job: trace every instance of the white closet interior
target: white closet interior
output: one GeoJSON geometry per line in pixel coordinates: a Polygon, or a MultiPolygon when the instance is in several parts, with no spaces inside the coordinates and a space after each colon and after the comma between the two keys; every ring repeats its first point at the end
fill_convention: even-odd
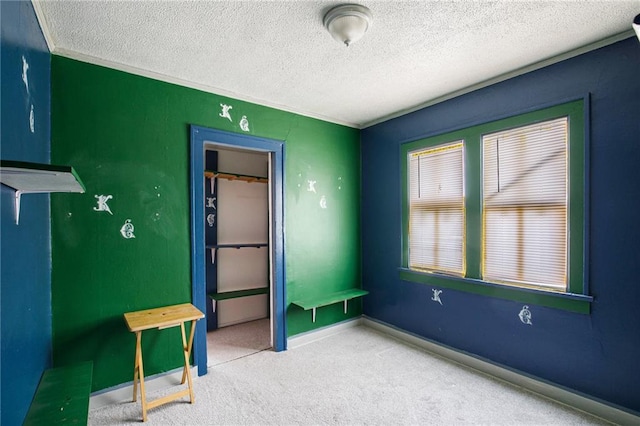
{"type": "MultiPolygon", "coordinates": [[[[269,184],[262,181],[248,181],[243,179],[225,178],[217,177],[216,200],[217,249],[215,254],[217,293],[225,293],[260,288],[270,288],[269,258],[269,184]],[[256,244],[264,245],[257,249],[256,244]],[[242,245],[255,245],[250,248],[242,245]],[[223,248],[219,246],[234,246],[223,248]]],[[[215,310],[218,328],[269,317],[270,292],[267,293],[226,299],[217,301],[215,310]]],[[[241,177],[250,176],[267,178],[269,174],[269,159],[267,153],[229,149],[216,149],[218,156],[217,171],[241,177]]]]}

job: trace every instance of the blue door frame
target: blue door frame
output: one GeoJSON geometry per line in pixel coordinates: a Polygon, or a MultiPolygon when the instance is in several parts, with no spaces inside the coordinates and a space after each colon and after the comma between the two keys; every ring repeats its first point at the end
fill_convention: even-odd
{"type": "MultiPolygon", "coordinates": [[[[272,279],[273,304],[271,308],[273,317],[273,338],[275,351],[286,351],[285,270],[284,239],[284,142],[228,132],[192,125],[191,130],[191,254],[192,276],[192,303],[201,311],[206,312],[205,252],[204,205],[204,152],[208,144],[238,148],[271,153],[271,174],[272,232],[271,249],[274,272],[272,279]]],[[[206,323],[196,327],[193,351],[195,364],[198,368],[198,376],[207,374],[206,323]]]]}

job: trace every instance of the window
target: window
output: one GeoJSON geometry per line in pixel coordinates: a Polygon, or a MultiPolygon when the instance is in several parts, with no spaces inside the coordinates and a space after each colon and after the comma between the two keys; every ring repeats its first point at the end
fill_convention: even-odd
{"type": "Polygon", "coordinates": [[[464,239],[464,196],[463,173],[463,147],[462,140],[454,143],[416,152],[409,153],[410,169],[410,233],[409,268],[420,270],[435,270],[460,275],[464,273],[463,253],[464,239]]]}
{"type": "Polygon", "coordinates": [[[487,281],[565,291],[567,284],[567,164],[568,120],[566,116],[553,120],[490,134],[482,136],[483,154],[483,250],[482,277],[487,281]]]}
{"type": "Polygon", "coordinates": [[[403,252],[400,273],[402,279],[443,287],[580,312],[589,313],[592,298],[587,295],[585,264],[585,153],[587,149],[585,138],[584,99],[407,143],[402,145],[404,186],[403,193],[403,252]]]}

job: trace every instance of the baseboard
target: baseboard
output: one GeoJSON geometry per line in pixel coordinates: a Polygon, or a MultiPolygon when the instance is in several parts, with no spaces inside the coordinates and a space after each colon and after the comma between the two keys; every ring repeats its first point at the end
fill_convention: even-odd
{"type": "Polygon", "coordinates": [[[438,356],[491,376],[571,407],[585,412],[610,422],[621,425],[640,425],[640,417],[622,409],[543,381],[486,361],[444,346],[437,343],[394,327],[388,324],[363,316],[361,324],[438,356]]]}
{"type": "Polygon", "coordinates": [[[287,339],[287,349],[294,349],[341,332],[349,328],[355,327],[362,324],[362,317],[355,318],[352,318],[344,321],[296,335],[287,339]]]}
{"type": "MultiPolygon", "coordinates": [[[[133,382],[123,384],[93,393],[90,398],[90,410],[125,402],[132,402],[133,390],[133,382]]],[[[182,378],[183,367],[167,372],[149,376],[144,378],[145,388],[145,392],[147,396],[152,393],[164,389],[181,385],[182,378]]],[[[197,377],[197,366],[191,367],[191,374],[193,378],[197,377]]],[[[136,404],[140,404],[140,398],[136,404]]]]}

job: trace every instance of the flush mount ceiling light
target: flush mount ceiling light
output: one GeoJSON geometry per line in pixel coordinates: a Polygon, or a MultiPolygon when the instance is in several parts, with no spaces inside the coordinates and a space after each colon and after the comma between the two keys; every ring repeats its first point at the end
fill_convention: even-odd
{"type": "Polygon", "coordinates": [[[324,17],[323,22],[325,27],[334,39],[347,46],[359,40],[365,33],[371,24],[372,20],[372,14],[368,8],[357,4],[346,4],[335,7],[328,11],[324,17]]]}

